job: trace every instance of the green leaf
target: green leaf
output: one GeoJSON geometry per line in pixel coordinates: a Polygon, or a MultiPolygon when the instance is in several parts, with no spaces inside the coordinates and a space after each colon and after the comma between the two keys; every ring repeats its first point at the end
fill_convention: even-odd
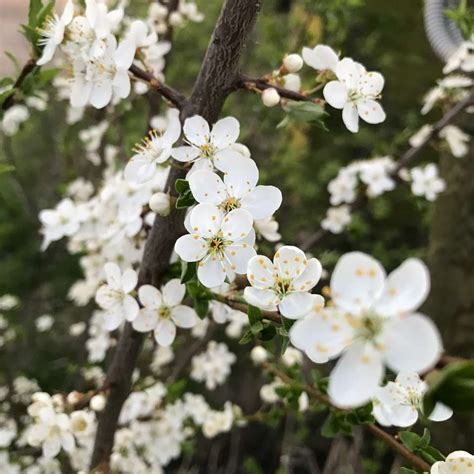
{"type": "Polygon", "coordinates": [[[28,14],[28,26],[33,29],[37,26],[37,17],[43,6],[42,4],[42,0],[30,0],[28,14]]]}
{"type": "Polygon", "coordinates": [[[450,364],[440,371],[432,375],[428,380],[429,389],[424,398],[424,412],[427,417],[429,415],[437,402],[441,402],[449,406],[455,411],[474,411],[474,360],[469,360],[450,364]]]}
{"type": "Polygon", "coordinates": [[[412,452],[416,450],[420,445],[422,438],[417,434],[413,432],[407,431],[403,431],[398,433],[398,435],[403,444],[412,452]]]}
{"type": "Polygon", "coordinates": [[[275,327],[271,324],[266,324],[262,330],[260,331],[259,338],[260,339],[264,341],[268,341],[273,339],[276,335],[276,331],[275,327]]]}
{"type": "Polygon", "coordinates": [[[261,322],[262,318],[262,313],[260,309],[254,306],[250,305],[248,307],[248,314],[249,322],[250,326],[251,326],[258,322],[261,322]]]}
{"type": "Polygon", "coordinates": [[[15,93],[15,89],[9,89],[0,94],[0,106],[6,101],[8,97],[9,97],[15,93]]]}
{"type": "Polygon", "coordinates": [[[400,474],[418,474],[417,471],[408,468],[402,467],[400,469],[400,474]]]}
{"type": "Polygon", "coordinates": [[[244,333],[239,341],[239,344],[242,345],[248,344],[250,342],[254,339],[254,336],[251,330],[249,329],[244,333]]]}
{"type": "MultiPolygon", "coordinates": [[[[324,123],[323,118],[329,114],[324,110],[324,105],[311,102],[290,102],[286,108],[289,118],[297,121],[301,121],[313,124],[324,130],[328,130],[324,123]]],[[[278,125],[282,126],[287,125],[282,122],[278,125]]]]}
{"type": "Polygon", "coordinates": [[[189,183],[187,180],[183,179],[177,179],[175,183],[175,188],[178,194],[181,194],[189,190],[189,183]]]}
{"type": "Polygon", "coordinates": [[[292,320],[281,316],[281,322],[282,322],[280,334],[283,336],[288,336],[289,331],[293,325],[296,321],[297,320],[292,320]]]}
{"type": "Polygon", "coordinates": [[[4,173],[10,172],[14,170],[16,168],[13,166],[8,164],[0,163],[0,175],[4,173]]]}
{"type": "Polygon", "coordinates": [[[431,440],[431,436],[429,431],[426,427],[420,440],[420,442],[419,446],[423,448],[429,446],[431,440]]]}
{"type": "Polygon", "coordinates": [[[21,69],[21,67],[19,63],[17,58],[10,52],[8,51],[4,51],[4,54],[9,58],[13,65],[15,69],[17,75],[20,73],[21,69]]]}
{"type": "Polygon", "coordinates": [[[209,309],[209,300],[199,299],[194,301],[194,308],[196,312],[201,319],[203,319],[207,316],[209,309]]]}
{"type": "Polygon", "coordinates": [[[427,447],[419,449],[416,450],[416,453],[421,456],[424,460],[431,464],[433,464],[438,461],[442,461],[446,459],[445,458],[443,454],[437,449],[431,446],[427,446],[427,447]]]}
{"type": "Polygon", "coordinates": [[[181,278],[181,283],[186,283],[193,279],[196,275],[196,262],[186,262],[182,261],[181,275],[180,280],[181,278]]]}

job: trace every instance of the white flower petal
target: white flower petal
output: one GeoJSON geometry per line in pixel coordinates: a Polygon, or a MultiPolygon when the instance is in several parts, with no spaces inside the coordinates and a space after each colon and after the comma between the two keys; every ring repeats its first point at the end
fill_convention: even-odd
{"type": "Polygon", "coordinates": [[[153,309],[157,309],[161,306],[162,302],[162,297],[161,293],[158,289],[151,285],[141,285],[138,291],[138,294],[140,301],[146,308],[153,309]]]}
{"type": "Polygon", "coordinates": [[[297,319],[309,313],[312,308],[313,304],[313,299],[311,294],[306,292],[292,292],[284,297],[278,307],[282,315],[287,318],[292,319],[297,319]]]}
{"type": "Polygon", "coordinates": [[[337,109],[343,109],[346,104],[348,100],[348,90],[342,82],[338,81],[331,81],[323,88],[323,95],[326,101],[333,107],[337,109]]]}
{"type": "Polygon", "coordinates": [[[142,308],[138,315],[132,323],[132,327],[139,332],[148,332],[154,330],[158,323],[158,316],[156,310],[149,310],[146,308],[142,308]]]}
{"type": "Polygon", "coordinates": [[[200,282],[206,287],[211,288],[221,285],[224,281],[226,277],[226,271],[224,263],[221,259],[216,256],[208,256],[198,264],[197,276],[200,282]]]}
{"type": "Polygon", "coordinates": [[[125,293],[128,293],[132,291],[136,287],[138,280],[138,276],[136,272],[132,269],[126,269],[122,275],[121,280],[121,287],[125,293]]]}
{"type": "Polygon", "coordinates": [[[189,146],[178,146],[180,147],[173,148],[171,152],[171,156],[176,160],[182,162],[188,162],[193,160],[199,157],[200,153],[199,149],[189,146]]]}
{"type": "Polygon", "coordinates": [[[371,308],[373,304],[379,297],[383,289],[385,278],[385,271],[379,262],[370,256],[361,252],[351,252],[342,256],[337,263],[332,275],[330,284],[331,296],[336,306],[341,307],[350,312],[357,314],[363,310],[371,308]]]}
{"type": "Polygon", "coordinates": [[[274,263],[277,269],[279,276],[283,279],[295,279],[302,275],[307,265],[307,260],[303,251],[294,246],[282,246],[276,251],[274,258],[274,263]]]}
{"type": "Polygon", "coordinates": [[[203,203],[198,205],[191,211],[190,220],[190,224],[193,230],[193,232],[203,237],[212,237],[217,235],[221,227],[221,223],[223,220],[223,215],[222,211],[212,204],[203,203]]]}
{"type": "Polygon", "coordinates": [[[438,330],[432,320],[421,314],[414,314],[400,320],[394,321],[387,325],[386,332],[385,347],[385,356],[387,365],[396,372],[409,371],[414,371],[420,374],[433,367],[439,359],[443,349],[440,335],[438,330]]]}
{"type": "Polygon", "coordinates": [[[122,323],[124,319],[123,316],[122,309],[116,306],[112,309],[105,312],[105,315],[103,321],[103,328],[109,331],[113,331],[117,329],[122,323]]]}
{"type": "Polygon", "coordinates": [[[197,146],[201,146],[206,144],[210,136],[209,126],[206,120],[200,116],[196,115],[192,117],[185,120],[183,128],[183,131],[188,141],[193,144],[197,146]]]}
{"type": "Polygon", "coordinates": [[[391,424],[395,426],[402,427],[408,427],[414,425],[418,419],[418,411],[413,405],[395,405],[390,407],[390,416],[391,424]]]}
{"type": "MultiPolygon", "coordinates": [[[[254,188],[258,181],[259,174],[257,166],[254,160],[241,156],[233,160],[230,167],[224,176],[224,182],[232,191],[232,195],[238,198],[242,197],[253,188],[254,188]]],[[[234,150],[232,153],[236,153],[234,150]]]]}
{"type": "Polygon", "coordinates": [[[443,403],[437,402],[439,403],[436,403],[434,408],[430,415],[427,417],[432,421],[439,422],[444,421],[452,417],[453,413],[453,410],[449,407],[443,404],[443,403]]]}
{"type": "Polygon", "coordinates": [[[158,323],[154,332],[155,339],[159,345],[165,347],[170,346],[173,342],[175,338],[176,334],[176,327],[174,323],[169,319],[160,319],[158,323]]]}
{"type": "Polygon", "coordinates": [[[135,298],[127,294],[124,298],[122,305],[123,311],[124,316],[127,321],[133,321],[136,317],[137,316],[139,311],[139,307],[138,303],[135,299],[135,298]]]}
{"type": "Polygon", "coordinates": [[[118,265],[112,262],[109,262],[104,265],[104,272],[105,270],[107,284],[111,289],[118,290],[122,289],[122,278],[121,271],[118,265]]]}
{"type": "Polygon", "coordinates": [[[268,218],[272,216],[280,206],[282,202],[282,194],[280,190],[274,186],[261,186],[256,187],[249,192],[242,198],[241,205],[242,208],[250,212],[255,220],[268,218]]]}
{"type": "Polygon", "coordinates": [[[339,61],[336,67],[336,76],[349,90],[356,89],[358,85],[360,76],[360,69],[357,63],[350,58],[344,58],[340,61],[339,61]]]}
{"type": "MultiPolygon", "coordinates": [[[[370,99],[362,99],[357,102],[357,110],[360,117],[366,122],[370,124],[377,124],[382,122],[386,119],[386,115],[381,105],[377,101],[370,99]]],[[[349,127],[348,128],[352,131],[349,127]]]]}
{"type": "Polygon", "coordinates": [[[306,64],[315,69],[319,71],[328,70],[335,72],[339,59],[337,55],[331,47],[324,45],[317,45],[315,48],[311,49],[305,46],[302,51],[302,57],[306,64]]]}
{"type": "Polygon", "coordinates": [[[58,433],[53,435],[50,434],[44,441],[42,445],[42,451],[45,458],[52,458],[56,457],[59,453],[61,449],[61,439],[58,433]]]}
{"type": "Polygon", "coordinates": [[[430,276],[428,268],[421,260],[410,258],[388,275],[383,292],[375,307],[376,311],[383,315],[398,315],[416,310],[426,299],[430,290],[430,276]]]}
{"type": "Polygon", "coordinates": [[[197,323],[198,319],[197,315],[194,309],[184,305],[178,305],[171,310],[171,316],[176,326],[183,328],[191,328],[197,323]]]}
{"type": "Polygon", "coordinates": [[[100,109],[104,107],[109,104],[112,98],[112,81],[106,80],[99,83],[95,83],[92,87],[90,97],[90,104],[96,108],[100,109]]]}
{"type": "Polygon", "coordinates": [[[244,297],[248,304],[258,307],[264,310],[272,311],[276,311],[276,306],[280,301],[277,295],[273,291],[265,289],[261,289],[250,287],[246,287],[244,291],[244,297]]]}
{"type": "Polygon", "coordinates": [[[221,149],[225,148],[234,143],[237,139],[239,135],[240,131],[240,126],[238,120],[233,117],[227,117],[222,119],[215,123],[212,129],[211,136],[211,142],[216,148],[221,149]]]}
{"type": "Polygon", "coordinates": [[[333,403],[340,408],[348,408],[360,406],[369,401],[375,394],[384,374],[384,369],[381,358],[379,353],[365,346],[358,344],[354,344],[343,354],[330,374],[328,389],[328,393],[333,403]]]}
{"type": "Polygon", "coordinates": [[[236,273],[243,274],[247,273],[247,268],[249,260],[256,255],[255,249],[250,245],[246,243],[238,243],[236,244],[227,246],[224,253],[231,270],[236,273]]]}
{"type": "Polygon", "coordinates": [[[263,289],[271,287],[276,276],[276,273],[274,269],[273,263],[268,257],[261,255],[256,255],[249,260],[247,268],[247,275],[248,279],[252,286],[259,289],[263,289]]]}
{"type": "Polygon", "coordinates": [[[375,97],[379,95],[382,91],[384,86],[384,78],[381,73],[375,72],[369,72],[362,77],[359,84],[359,89],[362,94],[368,96],[375,97]]]}
{"type": "Polygon", "coordinates": [[[204,170],[200,170],[191,174],[188,178],[189,185],[194,198],[200,203],[206,203],[218,205],[224,200],[226,199],[226,187],[220,177],[215,173],[204,170]]]}
{"type": "Polygon", "coordinates": [[[317,284],[320,279],[322,271],[322,267],[319,261],[315,258],[311,258],[308,263],[302,274],[297,278],[293,282],[293,288],[297,291],[309,291],[317,284]]]}
{"type": "Polygon", "coordinates": [[[343,121],[348,130],[354,133],[357,133],[359,129],[359,115],[357,107],[351,103],[347,103],[343,109],[342,115],[343,121]]]}
{"type": "Polygon", "coordinates": [[[176,278],[171,280],[164,285],[162,289],[162,296],[164,304],[168,306],[174,306],[179,305],[182,301],[185,295],[186,289],[185,285],[181,283],[179,279],[176,278]]]}
{"type": "Polygon", "coordinates": [[[201,260],[206,255],[207,251],[207,244],[202,238],[197,235],[188,234],[181,237],[176,241],[174,249],[175,251],[182,260],[188,262],[193,262],[201,260]]]}
{"type": "Polygon", "coordinates": [[[253,226],[253,222],[252,215],[247,211],[243,209],[234,209],[223,218],[221,227],[224,238],[234,242],[240,241],[241,240],[248,236],[253,226]]]}

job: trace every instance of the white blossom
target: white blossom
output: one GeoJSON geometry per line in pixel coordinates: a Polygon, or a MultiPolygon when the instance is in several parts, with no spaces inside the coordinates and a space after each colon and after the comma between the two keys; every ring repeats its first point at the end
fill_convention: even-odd
{"type": "Polygon", "coordinates": [[[244,209],[234,209],[226,215],[218,208],[211,204],[200,204],[191,211],[188,227],[190,233],[179,238],[175,245],[175,250],[182,260],[189,262],[198,262],[197,275],[202,284],[210,288],[218,286],[223,283],[227,276],[231,281],[236,273],[245,274],[249,259],[256,253],[253,247],[255,236],[252,227],[253,222],[252,215],[244,209]]]}
{"type": "Polygon", "coordinates": [[[421,373],[434,366],[442,353],[442,343],[438,330],[431,320],[423,314],[415,312],[427,297],[430,285],[429,271],[421,261],[413,258],[407,260],[387,277],[383,268],[377,260],[361,252],[352,252],[341,256],[331,277],[330,290],[333,305],[323,309],[317,308],[303,319],[296,322],[290,330],[290,339],[293,345],[306,353],[309,358],[317,363],[323,363],[342,355],[330,375],[328,392],[333,403],[341,407],[361,406],[374,396],[385,372],[385,365],[395,372],[411,371],[421,373]]]}
{"type": "Polygon", "coordinates": [[[181,304],[186,292],[185,285],[180,283],[179,279],[172,279],[162,287],[161,291],[150,285],[144,285],[139,288],[139,299],[143,306],[135,320],[131,323],[136,331],[143,332],[154,331],[154,335],[155,339],[160,346],[169,346],[174,341],[176,333],[176,326],[183,328],[191,328],[196,324],[197,318],[196,312],[191,308],[181,304]]]}
{"type": "Polygon", "coordinates": [[[269,87],[264,90],[261,95],[262,101],[263,104],[267,107],[273,107],[279,104],[281,99],[280,95],[277,90],[273,87],[269,87]]]}
{"type": "Polygon", "coordinates": [[[126,166],[124,172],[125,179],[130,182],[137,183],[143,183],[153,178],[156,172],[158,166],[166,162],[171,155],[172,147],[179,137],[181,133],[181,127],[179,119],[179,113],[176,109],[172,109],[168,115],[167,125],[165,129],[156,130],[152,130],[147,137],[143,140],[143,144],[139,145],[135,148],[136,153],[130,160],[126,166]]]}
{"type": "Polygon", "coordinates": [[[341,205],[343,206],[329,208],[327,211],[326,217],[322,220],[321,225],[322,228],[332,233],[337,234],[341,233],[350,222],[351,222],[352,218],[349,206],[345,205],[341,205]]]}
{"type": "MultiPolygon", "coordinates": [[[[418,419],[419,413],[423,413],[423,397],[428,388],[426,382],[422,381],[417,373],[403,372],[397,375],[396,380],[378,389],[373,404],[373,413],[378,422],[384,426],[392,426],[406,427],[414,425],[418,419]]],[[[444,421],[448,419],[452,416],[452,410],[442,403],[438,402],[431,413],[428,417],[432,421],[444,421]]]]}
{"type": "Polygon", "coordinates": [[[444,180],[438,175],[438,168],[434,163],[430,163],[422,167],[415,167],[410,170],[411,180],[412,180],[411,189],[414,195],[425,197],[427,200],[432,201],[436,200],[438,194],[444,191],[446,186],[444,180]]]}
{"type": "Polygon", "coordinates": [[[234,150],[232,146],[236,141],[240,132],[240,126],[238,121],[233,117],[227,117],[220,120],[214,124],[211,131],[206,120],[200,116],[196,115],[185,120],[183,130],[188,145],[180,146],[172,149],[172,157],[176,160],[182,162],[190,162],[194,164],[193,171],[200,169],[206,169],[211,171],[215,168],[224,172],[235,166],[237,161],[243,159],[242,155],[234,150]]]}
{"type": "Polygon", "coordinates": [[[447,62],[443,69],[443,73],[447,74],[456,70],[459,69],[465,72],[469,73],[474,71],[474,40],[472,39],[462,43],[450,57],[447,62]]]}
{"type": "Polygon", "coordinates": [[[114,263],[108,262],[104,267],[107,283],[99,288],[96,295],[96,301],[98,305],[106,311],[104,322],[104,328],[110,331],[117,329],[124,321],[132,321],[137,317],[139,309],[138,303],[130,293],[135,289],[138,279],[137,273],[132,269],[127,269],[122,273],[119,267],[114,263]]]}
{"type": "Polygon", "coordinates": [[[283,60],[283,65],[288,72],[291,73],[295,73],[299,71],[303,66],[303,61],[302,57],[298,54],[288,54],[283,60]]]}
{"type": "Polygon", "coordinates": [[[336,74],[336,69],[339,62],[338,56],[333,49],[328,46],[324,45],[316,45],[313,49],[306,47],[303,48],[302,53],[303,58],[305,63],[314,69],[318,71],[324,71],[328,70],[336,74]]]}
{"type": "Polygon", "coordinates": [[[470,135],[464,132],[458,127],[454,125],[448,125],[442,129],[439,134],[441,138],[445,139],[453,156],[458,157],[463,157],[468,153],[469,149],[469,143],[471,139],[470,135]]]}
{"type": "Polygon", "coordinates": [[[215,173],[204,170],[193,173],[188,179],[191,191],[195,199],[200,203],[208,203],[216,206],[225,213],[240,208],[248,211],[254,219],[265,219],[271,217],[280,206],[282,201],[282,196],[280,190],[273,186],[257,185],[259,172],[252,160],[246,160],[235,165],[225,174],[223,180],[215,173]]]}
{"type": "Polygon", "coordinates": [[[247,302],[262,309],[274,311],[278,308],[282,315],[288,318],[296,319],[305,315],[311,308],[313,304],[313,296],[309,292],[319,281],[322,269],[320,262],[315,258],[307,259],[304,253],[296,247],[290,246],[283,246],[275,254],[273,263],[267,256],[257,255],[248,261],[247,278],[252,286],[244,288],[244,296],[247,302]]]}
{"type": "Polygon", "coordinates": [[[465,451],[454,451],[447,456],[445,461],[438,461],[434,463],[431,467],[430,474],[472,474],[474,467],[474,455],[471,454],[465,451]]]}
{"type": "Polygon", "coordinates": [[[377,101],[380,97],[384,84],[384,78],[379,72],[367,72],[363,66],[349,58],[344,58],[337,64],[335,72],[337,79],[328,83],[324,88],[323,93],[325,99],[332,107],[343,110],[342,115],[344,123],[349,130],[354,133],[358,132],[359,126],[359,117],[368,123],[373,124],[377,124],[383,122],[386,116],[381,106],[377,101]]]}

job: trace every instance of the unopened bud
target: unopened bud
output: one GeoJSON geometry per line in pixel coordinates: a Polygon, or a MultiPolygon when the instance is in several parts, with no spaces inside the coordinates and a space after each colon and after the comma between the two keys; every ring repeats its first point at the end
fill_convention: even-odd
{"type": "Polygon", "coordinates": [[[150,209],[158,214],[158,215],[165,216],[169,215],[170,211],[170,198],[168,194],[161,192],[159,192],[152,195],[149,202],[150,209]]]}
{"type": "Polygon", "coordinates": [[[303,66],[303,61],[302,57],[298,54],[290,54],[285,57],[283,61],[283,65],[288,72],[291,73],[295,73],[299,71],[303,66]]]}
{"type": "Polygon", "coordinates": [[[268,107],[272,107],[277,105],[280,101],[280,96],[276,89],[272,88],[267,88],[269,89],[265,89],[262,93],[262,100],[264,105],[268,107]]]}
{"type": "Polygon", "coordinates": [[[73,391],[67,395],[67,403],[71,405],[75,405],[76,404],[81,400],[82,396],[82,394],[81,393],[77,391],[73,391]]]}
{"type": "Polygon", "coordinates": [[[100,394],[93,396],[90,401],[90,408],[94,411],[99,412],[103,410],[105,408],[106,400],[104,396],[100,394]]]}
{"type": "Polygon", "coordinates": [[[259,346],[255,346],[251,351],[250,356],[252,360],[255,364],[260,364],[264,362],[268,359],[268,353],[263,347],[259,346]]]}

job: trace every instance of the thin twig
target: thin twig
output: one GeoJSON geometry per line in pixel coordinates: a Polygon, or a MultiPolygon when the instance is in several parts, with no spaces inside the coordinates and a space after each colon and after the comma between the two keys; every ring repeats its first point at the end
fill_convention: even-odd
{"type": "Polygon", "coordinates": [[[235,84],[235,89],[246,89],[248,90],[257,89],[261,91],[271,88],[275,89],[281,97],[291,100],[296,101],[303,101],[316,103],[321,104],[325,102],[320,99],[315,99],[308,96],[304,94],[298,92],[292,91],[283,87],[273,84],[269,82],[264,78],[252,78],[241,73],[235,84]]]}
{"type": "MultiPolygon", "coordinates": [[[[371,434],[383,441],[386,444],[394,451],[405,458],[412,466],[423,472],[430,472],[430,466],[425,461],[409,450],[394,437],[374,424],[366,424],[365,426],[371,434]]],[[[294,380],[281,370],[268,362],[263,363],[264,368],[282,380],[285,384],[299,387],[308,393],[313,398],[319,402],[331,408],[341,411],[346,411],[340,409],[332,404],[327,396],[312,386],[307,384],[300,384],[294,380]]]]}
{"type": "Polygon", "coordinates": [[[163,96],[167,100],[180,110],[183,108],[186,102],[186,97],[178,91],[167,85],[162,82],[151,73],[147,71],[142,69],[135,65],[132,65],[129,70],[135,77],[145,82],[154,90],[163,96]]]}
{"type": "MultiPolygon", "coordinates": [[[[389,177],[398,182],[402,181],[399,175],[400,171],[415,162],[419,156],[419,154],[439,133],[443,129],[455,120],[457,116],[461,113],[468,107],[474,104],[474,93],[472,93],[457,103],[449,110],[444,114],[442,118],[433,125],[430,132],[417,146],[413,146],[409,148],[400,156],[394,169],[390,172],[389,177]]],[[[313,246],[321,241],[330,231],[320,228],[301,243],[300,248],[305,251],[309,250],[313,246]]],[[[349,209],[351,214],[361,208],[367,201],[364,196],[359,195],[354,202],[349,205],[349,209]]]]}

